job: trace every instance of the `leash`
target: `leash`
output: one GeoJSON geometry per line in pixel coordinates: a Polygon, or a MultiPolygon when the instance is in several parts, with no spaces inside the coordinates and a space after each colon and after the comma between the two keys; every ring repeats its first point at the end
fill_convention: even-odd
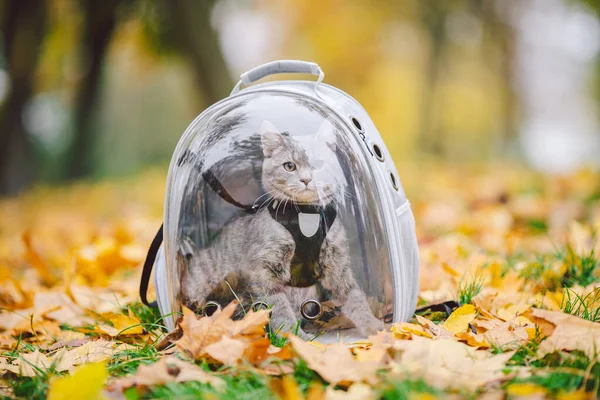
{"type": "Polygon", "coordinates": [[[143,266],[139,292],[142,303],[148,306],[156,308],[157,306],[156,302],[150,303],[147,300],[147,292],[149,284],[151,274],[156,257],[163,240],[163,225],[161,225],[151,244],[143,266]]]}

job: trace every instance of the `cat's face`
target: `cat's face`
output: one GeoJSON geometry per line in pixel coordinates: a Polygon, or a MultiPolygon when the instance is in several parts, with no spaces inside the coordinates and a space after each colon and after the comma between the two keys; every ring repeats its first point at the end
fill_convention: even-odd
{"type": "Polygon", "coordinates": [[[283,201],[288,200],[298,203],[311,204],[325,206],[336,196],[338,187],[335,177],[336,168],[339,168],[334,150],[333,133],[333,128],[330,123],[326,121],[315,135],[299,136],[294,138],[282,136],[275,126],[266,120],[261,127],[261,140],[264,157],[262,176],[264,189],[269,196],[283,201]]]}

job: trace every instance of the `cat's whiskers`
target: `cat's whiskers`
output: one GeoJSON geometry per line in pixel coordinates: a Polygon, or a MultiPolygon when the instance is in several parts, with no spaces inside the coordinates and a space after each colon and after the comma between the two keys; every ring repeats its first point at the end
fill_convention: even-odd
{"type": "Polygon", "coordinates": [[[253,203],[253,206],[255,206],[258,201],[263,197],[267,196],[274,192],[276,190],[272,190],[268,191],[257,198],[255,200],[253,203]]]}
{"type": "Polygon", "coordinates": [[[271,203],[272,203],[277,199],[274,197],[272,197],[268,200],[267,200],[261,204],[258,208],[258,210],[259,210],[264,207],[269,207],[271,203]]]}
{"type": "Polygon", "coordinates": [[[294,195],[292,195],[292,201],[295,208],[298,213],[300,211],[296,201],[296,199],[294,195]]]}
{"type": "Polygon", "coordinates": [[[277,191],[275,190],[270,190],[265,193],[257,198],[253,203],[252,205],[252,209],[256,207],[256,203],[263,197],[266,196],[270,196],[260,204],[257,208],[257,210],[260,210],[266,204],[272,202],[274,198],[271,194],[277,191]]]}

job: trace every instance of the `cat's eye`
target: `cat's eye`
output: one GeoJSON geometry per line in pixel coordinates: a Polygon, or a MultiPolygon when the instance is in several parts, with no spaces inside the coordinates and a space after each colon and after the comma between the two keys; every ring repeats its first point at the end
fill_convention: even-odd
{"type": "Polygon", "coordinates": [[[283,164],[284,169],[289,172],[292,172],[296,170],[296,165],[292,162],[287,162],[283,164]]]}

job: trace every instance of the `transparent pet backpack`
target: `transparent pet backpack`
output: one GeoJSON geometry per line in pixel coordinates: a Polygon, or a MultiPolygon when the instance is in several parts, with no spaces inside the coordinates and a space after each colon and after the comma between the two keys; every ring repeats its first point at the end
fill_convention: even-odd
{"type": "Polygon", "coordinates": [[[144,302],[152,268],[158,306],[168,329],[174,330],[183,305],[200,314],[209,315],[234,301],[238,303],[234,317],[239,319],[250,309],[271,308],[270,329],[275,332],[291,331],[305,338],[323,341],[363,338],[384,328],[389,323],[408,320],[415,310],[419,279],[419,257],[413,215],[393,162],[380,135],[367,113],[359,103],[343,91],[323,83],[324,74],[316,63],[286,60],[267,63],[244,73],[230,95],[201,113],[187,128],[175,149],[168,173],[163,225],[152,244],[144,268],[140,293],[144,302]],[[252,84],[270,74],[302,73],[319,76],[316,82],[293,80],[252,84]]]}

